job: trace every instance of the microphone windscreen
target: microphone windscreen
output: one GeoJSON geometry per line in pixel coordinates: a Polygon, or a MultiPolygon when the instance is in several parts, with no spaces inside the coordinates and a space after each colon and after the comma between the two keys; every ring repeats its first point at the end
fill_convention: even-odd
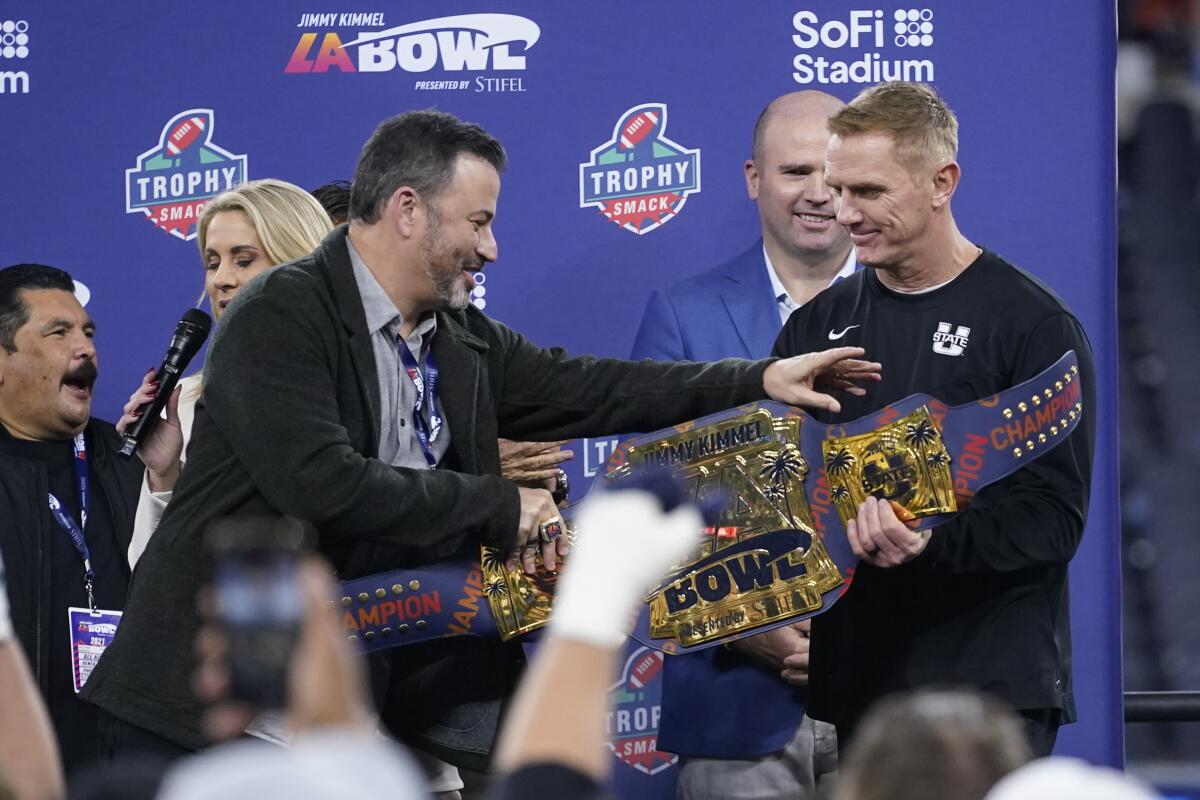
{"type": "Polygon", "coordinates": [[[180,320],[199,327],[207,335],[212,326],[212,319],[210,315],[201,309],[193,308],[186,311],[180,320]]]}

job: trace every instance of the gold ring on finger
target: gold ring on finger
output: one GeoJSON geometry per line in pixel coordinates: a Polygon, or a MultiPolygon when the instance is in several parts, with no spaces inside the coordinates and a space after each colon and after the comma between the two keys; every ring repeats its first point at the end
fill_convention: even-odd
{"type": "Polygon", "coordinates": [[[541,522],[539,526],[539,537],[542,542],[548,544],[556,542],[562,536],[562,522],[560,518],[555,516],[541,522]]]}

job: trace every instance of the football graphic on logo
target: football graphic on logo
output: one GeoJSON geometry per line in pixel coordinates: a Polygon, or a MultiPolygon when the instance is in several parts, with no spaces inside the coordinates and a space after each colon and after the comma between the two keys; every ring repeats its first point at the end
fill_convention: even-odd
{"type": "Polygon", "coordinates": [[[201,138],[206,126],[206,120],[198,115],[182,120],[171,129],[167,135],[165,149],[169,155],[176,157],[201,138]]]}
{"type": "Polygon", "coordinates": [[[630,668],[629,679],[630,685],[638,689],[644,688],[654,680],[662,669],[663,659],[661,655],[652,651],[644,653],[640,659],[630,668]]]}
{"type": "Polygon", "coordinates": [[[624,151],[631,150],[649,135],[656,130],[660,122],[660,118],[657,113],[648,110],[639,112],[628,119],[621,129],[621,133],[618,140],[618,151],[624,151]]]}

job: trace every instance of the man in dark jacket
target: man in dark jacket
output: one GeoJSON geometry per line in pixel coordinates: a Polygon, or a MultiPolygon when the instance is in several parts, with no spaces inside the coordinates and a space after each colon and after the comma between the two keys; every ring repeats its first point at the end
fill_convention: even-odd
{"type": "Polygon", "coordinates": [[[129,575],[126,561],[141,467],[115,458],[120,439],[110,424],[89,418],[97,362],[92,321],[74,295],[74,283],[67,273],[48,266],[21,264],[0,270],[0,551],[7,566],[13,626],[51,716],[67,771],[94,761],[96,752],[96,709],[77,698],[77,685],[84,680],[93,651],[74,652],[74,626],[68,631],[68,608],[118,611],[123,608],[129,575]],[[81,659],[82,673],[72,666],[81,659]],[[85,568],[84,551],[91,569],[85,568]]]}
{"type": "MultiPolygon", "coordinates": [[[[498,256],[493,231],[504,148],[482,129],[440,112],[413,112],[384,122],[362,150],[353,185],[349,227],[335,229],[311,256],[271,271],[244,289],[225,313],[211,348],[187,468],[139,565],[122,631],[87,687],[87,696],[116,718],[109,729],[112,754],[156,741],[161,751],[204,746],[199,707],[190,692],[195,595],[210,566],[200,540],[210,521],[233,514],[289,514],[315,525],[321,549],[344,579],[478,552],[480,543],[496,546],[530,570],[538,547],[551,569],[560,551],[538,530],[557,513],[549,491],[519,486],[500,477],[497,437],[545,441],[657,428],[769,395],[786,403],[837,407],[836,400],[813,391],[813,378],[835,369],[851,376],[877,367],[851,359],[862,351],[842,350],[779,361],[672,365],[568,357],[560,350],[539,348],[468,304],[474,273],[498,256]]],[[[508,695],[523,663],[520,646],[464,636],[394,649],[376,660],[377,678],[386,671],[383,721],[395,734],[457,765],[483,767],[495,733],[501,699],[508,695]]]]}

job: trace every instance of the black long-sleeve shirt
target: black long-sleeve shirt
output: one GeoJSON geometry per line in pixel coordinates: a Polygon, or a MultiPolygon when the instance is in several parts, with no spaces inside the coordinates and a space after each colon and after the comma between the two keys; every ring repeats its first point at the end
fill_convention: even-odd
{"type": "Polygon", "coordinates": [[[986,250],[951,283],[925,293],[903,294],[887,290],[869,268],[833,286],[792,315],[776,343],[774,355],[784,356],[836,346],[857,345],[882,364],[882,382],[868,387],[866,397],[844,397],[840,415],[817,414],[826,421],[850,421],[917,392],[929,394],[951,406],[978,400],[1032,378],[1072,348],[1078,353],[1084,398],[1083,421],[1066,441],[1005,479],[981,490],[963,514],[934,529],[927,549],[911,563],[887,570],[860,563],[848,592],[830,611],[814,619],[809,715],[852,728],[876,698],[893,691],[930,684],[962,684],[987,690],[1021,709],[1060,709],[1063,722],[1074,720],[1066,566],[1080,543],[1088,504],[1095,425],[1095,379],[1090,347],[1078,321],[1051,289],[986,250]]]}
{"type": "MultiPolygon", "coordinates": [[[[96,757],[97,716],[95,707],[76,697],[73,686],[73,663],[67,608],[87,606],[82,558],[48,509],[47,492],[53,493],[73,519],[80,521],[80,498],[74,466],[75,453],[71,441],[30,441],[13,438],[0,424],[0,547],[8,567],[9,593],[14,631],[21,643],[50,716],[67,773],[93,764],[96,757]]],[[[123,609],[130,574],[126,559],[141,472],[140,462],[119,461],[115,455],[116,432],[106,423],[92,421],[87,430],[90,497],[88,523],[84,533],[95,575],[95,597],[98,607],[107,610],[123,609]]]]}

